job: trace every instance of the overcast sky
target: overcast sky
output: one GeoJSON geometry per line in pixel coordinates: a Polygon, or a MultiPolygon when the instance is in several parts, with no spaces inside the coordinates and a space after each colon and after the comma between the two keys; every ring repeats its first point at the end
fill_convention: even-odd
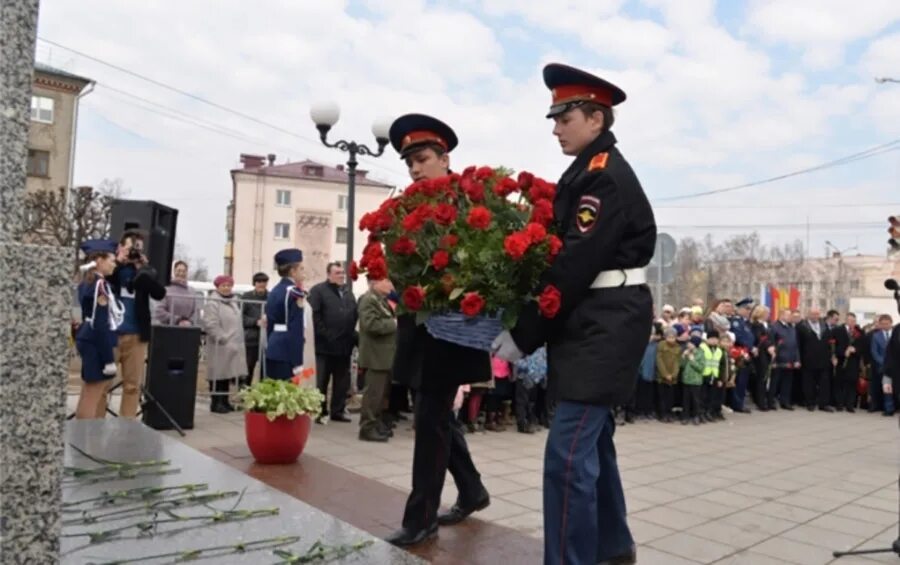
{"type": "MultiPolygon", "coordinates": [[[[677,237],[759,230],[765,240],[806,238],[809,219],[813,255],[822,255],[826,238],[842,249],[858,245],[862,252],[884,254],[888,213],[900,213],[900,150],[785,180],[712,196],[677,200],[671,198],[768,178],[850,155],[900,139],[900,83],[876,84],[874,77],[900,77],[900,1],[860,0],[851,5],[834,0],[749,1],[659,0],[460,0],[452,3],[415,0],[333,0],[137,2],[42,0],[39,30],[39,40],[37,60],[97,80],[97,89],[82,100],[74,181],[93,186],[105,178],[123,178],[132,198],[155,200],[180,209],[178,240],[207,261],[213,274],[221,270],[226,207],[231,195],[230,169],[238,166],[239,153],[276,153],[278,163],[310,158],[334,165],[345,156],[321,146],[307,112],[312,101],[331,99],[341,104],[342,116],[333,134],[371,143],[370,125],[378,116],[416,112],[434,113],[455,127],[462,143],[451,159],[457,170],[469,164],[505,165],[556,180],[567,164],[550,133],[552,123],[544,118],[550,97],[541,80],[542,65],[556,61],[586,68],[620,85],[629,97],[619,108],[614,132],[655,207],[659,228],[677,237]],[[280,131],[112,68],[87,55],[279,127],[280,131]]],[[[403,186],[408,182],[404,166],[390,149],[382,158],[362,162],[375,178],[403,186]]]]}

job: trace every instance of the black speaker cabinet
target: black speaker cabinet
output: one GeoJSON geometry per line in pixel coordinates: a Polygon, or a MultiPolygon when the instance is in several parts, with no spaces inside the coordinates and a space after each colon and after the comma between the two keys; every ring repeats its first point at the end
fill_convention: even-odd
{"type": "MultiPolygon", "coordinates": [[[[149,346],[146,388],[150,394],[181,428],[193,429],[201,332],[200,327],[186,327],[153,325],[151,332],[151,338],[149,346]]],[[[159,430],[173,429],[171,422],[153,401],[146,397],[143,409],[143,421],[147,426],[159,430]]]]}
{"type": "Polygon", "coordinates": [[[117,241],[125,231],[138,230],[145,235],[145,252],[150,264],[157,272],[158,281],[163,285],[169,285],[174,252],[178,210],[152,201],[123,200],[117,199],[111,202],[111,236],[117,241]]]}

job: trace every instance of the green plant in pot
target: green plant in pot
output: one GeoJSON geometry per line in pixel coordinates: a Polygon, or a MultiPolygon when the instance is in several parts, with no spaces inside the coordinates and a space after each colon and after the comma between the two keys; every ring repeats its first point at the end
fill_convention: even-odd
{"type": "Polygon", "coordinates": [[[324,397],[316,388],[304,386],[298,382],[270,379],[264,379],[251,386],[243,389],[239,393],[245,412],[245,429],[248,446],[255,459],[260,463],[277,464],[294,462],[302,452],[309,436],[312,420],[320,414],[324,397]]]}

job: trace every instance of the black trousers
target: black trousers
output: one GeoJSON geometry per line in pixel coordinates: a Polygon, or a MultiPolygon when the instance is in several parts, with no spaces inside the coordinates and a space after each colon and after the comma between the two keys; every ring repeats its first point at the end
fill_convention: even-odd
{"type": "Polygon", "coordinates": [[[707,404],[706,409],[708,414],[713,415],[720,415],[722,412],[722,408],[725,397],[725,391],[724,382],[720,379],[715,379],[710,385],[707,391],[707,404]]]}
{"type": "Polygon", "coordinates": [[[754,402],[759,408],[765,408],[768,406],[767,383],[766,378],[769,366],[769,361],[761,356],[765,353],[760,352],[760,357],[755,358],[753,365],[754,373],[752,377],[752,394],[754,402]]]}
{"type": "Polygon", "coordinates": [[[859,372],[859,366],[858,362],[849,361],[846,367],[840,366],[836,369],[834,394],[835,400],[835,406],[840,409],[855,409],[857,398],[857,393],[856,389],[859,372]]]}
{"type": "Polygon", "coordinates": [[[781,385],[782,371],[773,366],[772,365],[770,372],[770,377],[765,396],[768,408],[773,408],[776,404],[776,400],[778,399],[781,392],[781,385]]]}
{"type": "MultiPolygon", "coordinates": [[[[777,391],[779,403],[783,407],[788,407],[793,406],[793,392],[795,377],[797,370],[790,368],[777,368],[773,370],[773,386],[777,381],[777,391]]],[[[776,386],[770,387],[770,398],[776,394],[776,386]]]]}
{"type": "Polygon", "coordinates": [[[518,425],[524,425],[535,421],[534,400],[536,396],[535,386],[530,389],[526,387],[522,379],[518,379],[515,383],[515,391],[514,404],[516,419],[518,425]]]}
{"type": "Polygon", "coordinates": [[[646,381],[640,378],[637,383],[635,397],[635,405],[636,413],[643,416],[651,415],[653,412],[656,383],[652,381],[646,381]]]}
{"type": "Polygon", "coordinates": [[[412,490],[406,504],[402,525],[409,530],[418,531],[429,527],[436,523],[443,488],[447,471],[453,476],[459,494],[457,501],[461,506],[470,506],[477,503],[484,488],[479,474],[474,465],[463,434],[458,424],[454,421],[452,408],[456,393],[456,386],[449,390],[427,390],[417,392],[415,404],[415,436],[412,479],[412,490]]]}
{"type": "MultiPolygon", "coordinates": [[[[259,360],[259,352],[260,348],[258,344],[247,344],[245,348],[247,367],[247,376],[241,379],[241,385],[249,386],[252,382],[256,366],[259,360]]],[[[261,374],[262,379],[264,375],[261,374]]]]}
{"type": "Polygon", "coordinates": [[[323,402],[323,414],[328,413],[332,415],[343,415],[345,407],[347,395],[350,389],[350,356],[316,355],[317,387],[326,398],[323,402]],[[330,381],[332,385],[332,394],[329,413],[326,409],[327,405],[327,392],[330,381]]]}
{"type": "Polygon", "coordinates": [[[670,415],[674,404],[675,392],[675,384],[671,385],[659,383],[657,387],[659,416],[664,417],[670,415]]]}
{"type": "Polygon", "coordinates": [[[803,388],[803,397],[806,407],[810,407],[818,405],[822,409],[830,404],[830,383],[832,370],[830,367],[823,369],[812,369],[802,368],[803,388]]]}
{"type": "Polygon", "coordinates": [[[411,412],[410,400],[409,396],[410,392],[410,388],[405,385],[397,383],[392,383],[391,386],[389,400],[389,412],[396,414],[400,412],[411,412]]]}
{"type": "Polygon", "coordinates": [[[699,416],[702,411],[702,385],[684,385],[683,390],[683,408],[682,415],[683,419],[691,419],[699,416]]]}

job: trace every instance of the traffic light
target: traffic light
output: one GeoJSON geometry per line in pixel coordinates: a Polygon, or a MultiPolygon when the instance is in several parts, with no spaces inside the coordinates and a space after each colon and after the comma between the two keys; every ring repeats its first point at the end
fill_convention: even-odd
{"type": "Polygon", "coordinates": [[[900,216],[892,216],[888,218],[889,224],[888,231],[890,235],[890,239],[888,240],[889,248],[889,253],[891,255],[900,253],[900,216]]]}

